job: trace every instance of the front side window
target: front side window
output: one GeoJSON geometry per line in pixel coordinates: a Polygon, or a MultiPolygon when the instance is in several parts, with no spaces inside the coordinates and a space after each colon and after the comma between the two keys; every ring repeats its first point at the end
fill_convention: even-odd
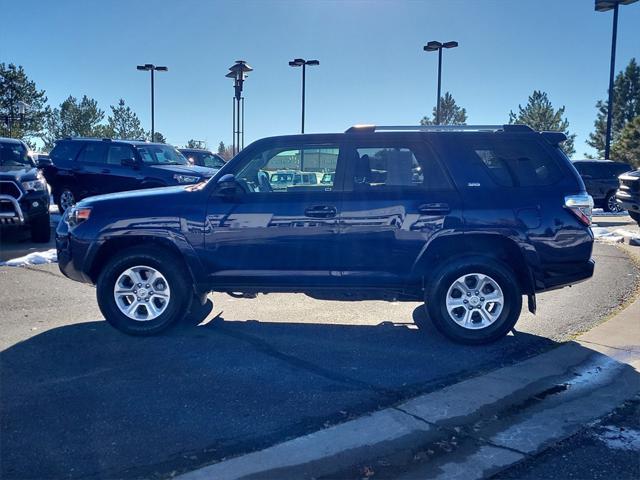
{"type": "Polygon", "coordinates": [[[189,163],[185,157],[173,147],[166,145],[139,145],[137,149],[144,163],[151,165],[188,165],[189,163]]]}
{"type": "Polygon", "coordinates": [[[272,192],[321,191],[332,191],[334,187],[334,175],[338,161],[339,149],[336,145],[317,147],[291,148],[278,147],[257,153],[236,175],[236,179],[250,192],[272,192]],[[322,178],[322,183],[318,180],[322,178]]]}
{"type": "Polygon", "coordinates": [[[117,165],[121,165],[123,160],[135,159],[134,153],[132,149],[129,145],[113,145],[109,147],[107,159],[107,164],[117,165]]]}

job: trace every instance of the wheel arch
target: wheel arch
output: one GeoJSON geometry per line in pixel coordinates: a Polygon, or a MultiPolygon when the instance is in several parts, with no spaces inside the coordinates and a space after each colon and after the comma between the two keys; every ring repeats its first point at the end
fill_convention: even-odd
{"type": "Polygon", "coordinates": [[[483,256],[499,261],[512,270],[517,278],[519,286],[523,294],[535,295],[535,285],[531,269],[526,260],[524,251],[516,241],[502,234],[474,233],[459,234],[443,236],[435,239],[429,244],[415,264],[413,269],[416,274],[422,276],[426,285],[436,276],[443,265],[452,261],[467,257],[474,257],[483,256]]]}
{"type": "Polygon", "coordinates": [[[143,246],[161,249],[169,253],[182,263],[189,273],[195,289],[201,282],[203,278],[204,272],[195,252],[189,244],[184,240],[176,242],[174,238],[170,236],[164,237],[153,235],[126,235],[109,238],[103,241],[92,256],[89,269],[87,269],[89,278],[95,284],[104,266],[111,259],[113,255],[126,249],[143,246]]]}

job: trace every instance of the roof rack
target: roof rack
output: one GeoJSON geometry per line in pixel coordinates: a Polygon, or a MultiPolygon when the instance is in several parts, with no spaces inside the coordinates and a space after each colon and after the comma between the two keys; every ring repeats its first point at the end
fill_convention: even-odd
{"type": "Polygon", "coordinates": [[[345,133],[371,132],[392,131],[422,131],[426,132],[453,131],[482,131],[497,132],[495,131],[528,132],[533,131],[528,125],[510,124],[508,125],[428,125],[406,126],[387,126],[365,125],[355,125],[347,129],[345,133]]]}

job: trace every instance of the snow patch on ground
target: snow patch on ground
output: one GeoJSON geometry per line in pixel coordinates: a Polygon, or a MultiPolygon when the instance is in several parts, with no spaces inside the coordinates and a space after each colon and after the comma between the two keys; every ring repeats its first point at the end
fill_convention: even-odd
{"type": "Polygon", "coordinates": [[[605,210],[598,208],[594,208],[596,209],[593,209],[592,215],[596,217],[600,216],[601,217],[616,217],[625,216],[628,214],[627,211],[615,212],[611,212],[603,211],[605,210]]]}
{"type": "Polygon", "coordinates": [[[5,262],[1,262],[0,266],[16,266],[38,265],[52,263],[57,263],[57,258],[56,249],[51,249],[44,251],[30,253],[27,255],[9,260],[5,262]]]}
{"type": "Polygon", "coordinates": [[[601,432],[593,433],[596,438],[606,444],[609,448],[614,449],[634,451],[640,451],[640,430],[622,428],[614,426],[604,426],[601,432]]]}
{"type": "Polygon", "coordinates": [[[597,241],[605,243],[624,243],[624,236],[615,233],[608,228],[602,227],[592,227],[591,229],[593,233],[596,240],[597,241]]]}

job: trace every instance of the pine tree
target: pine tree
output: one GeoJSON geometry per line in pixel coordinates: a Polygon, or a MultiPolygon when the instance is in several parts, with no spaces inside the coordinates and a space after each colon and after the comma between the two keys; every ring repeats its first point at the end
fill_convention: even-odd
{"type": "MultiPolygon", "coordinates": [[[[162,133],[156,131],[151,139],[152,142],[159,143],[167,143],[166,139],[162,133]]],[[[148,132],[147,137],[150,137],[150,133],[149,134],[148,132]]]]}
{"type": "MultiPolygon", "coordinates": [[[[619,72],[615,79],[613,89],[612,132],[612,146],[617,140],[617,138],[627,124],[640,115],[640,67],[634,58],[632,58],[624,71],[619,72]]],[[[599,100],[596,105],[598,112],[594,123],[595,131],[590,134],[586,143],[596,149],[600,157],[604,157],[607,116],[608,106],[608,101],[599,100]]]]}
{"type": "Polygon", "coordinates": [[[105,126],[100,124],[104,117],[104,111],[98,107],[97,101],[84,95],[80,101],[71,95],[61,103],[59,108],[51,109],[47,106],[46,132],[42,137],[45,144],[45,148],[52,148],[55,141],[60,138],[72,136],[83,137],[100,137],[104,136],[105,130],[105,126]]]}
{"type": "Polygon", "coordinates": [[[228,146],[225,146],[224,142],[220,141],[217,152],[223,159],[228,160],[232,158],[233,156],[233,151],[232,147],[228,146]]]}
{"type": "Polygon", "coordinates": [[[612,158],[619,161],[623,161],[637,168],[640,168],[640,114],[632,120],[628,122],[619,134],[616,141],[612,147],[612,158]]]}
{"type": "MultiPolygon", "coordinates": [[[[440,101],[440,125],[465,125],[467,120],[466,109],[457,105],[452,95],[448,92],[446,92],[440,101]]],[[[433,108],[432,118],[425,116],[420,122],[421,125],[436,125],[437,106],[433,108]]]]}
{"type": "Polygon", "coordinates": [[[539,91],[535,90],[528,98],[528,103],[523,107],[519,105],[517,114],[512,111],[509,114],[509,124],[524,124],[529,126],[535,130],[544,131],[559,131],[563,132],[567,135],[567,139],[561,146],[564,152],[570,157],[575,153],[574,142],[576,135],[569,133],[569,121],[564,117],[565,111],[565,106],[555,110],[546,92],[539,91]]]}
{"type": "Polygon", "coordinates": [[[197,149],[206,148],[203,141],[192,139],[191,139],[186,143],[186,148],[193,148],[197,149]]]}
{"type": "Polygon", "coordinates": [[[10,64],[0,63],[0,136],[19,138],[28,141],[42,136],[46,114],[45,105],[47,101],[44,90],[38,90],[34,81],[30,80],[24,71],[23,67],[10,64]],[[27,110],[24,115],[18,115],[18,101],[27,104],[27,110]]]}
{"type": "Polygon", "coordinates": [[[141,126],[140,120],[135,112],[133,112],[129,106],[125,106],[125,101],[120,99],[117,106],[111,106],[112,113],[108,118],[107,133],[109,133],[108,137],[118,139],[139,139],[146,138],[147,134],[141,126]]]}

